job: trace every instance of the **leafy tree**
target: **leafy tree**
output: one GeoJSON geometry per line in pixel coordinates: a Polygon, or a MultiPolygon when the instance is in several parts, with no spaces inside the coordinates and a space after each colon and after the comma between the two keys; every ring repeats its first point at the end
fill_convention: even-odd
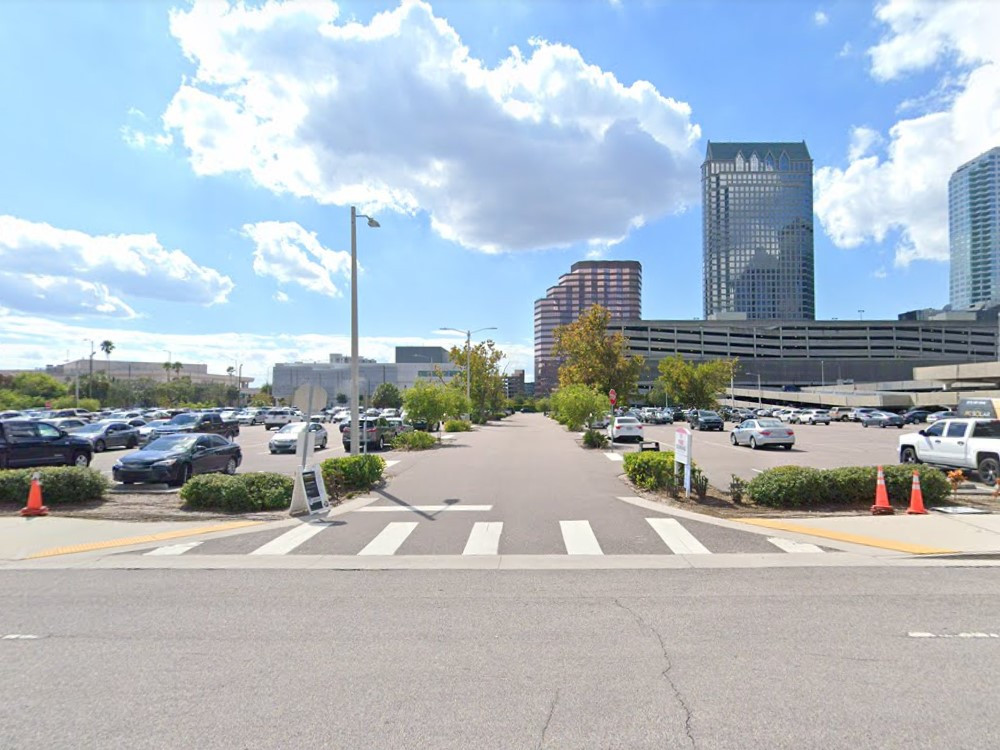
{"type": "Polygon", "coordinates": [[[108,378],[111,379],[111,371],[110,358],[111,352],[116,348],[112,341],[108,340],[105,340],[100,343],[100,349],[105,353],[107,360],[107,370],[108,378]]]}
{"type": "Polygon", "coordinates": [[[403,400],[407,418],[411,423],[417,421],[425,421],[429,427],[440,423],[447,412],[447,397],[445,391],[445,387],[422,380],[418,380],[403,393],[403,400]]]}
{"type": "MultiPolygon", "coordinates": [[[[475,344],[467,354],[464,347],[453,346],[449,353],[449,358],[452,363],[464,370],[468,366],[471,375],[470,398],[471,417],[474,422],[483,423],[491,416],[502,409],[505,398],[503,379],[499,366],[500,361],[504,358],[504,353],[496,348],[492,339],[475,344]]],[[[452,378],[451,385],[462,388],[463,393],[466,387],[466,371],[452,378]]]]}
{"type": "Polygon", "coordinates": [[[727,387],[738,364],[737,360],[720,359],[700,363],[686,362],[679,353],[671,357],[660,360],[658,367],[660,375],[657,380],[670,398],[672,403],[700,409],[710,409],[717,407],[717,395],[727,387]]]}
{"type": "Polygon", "coordinates": [[[611,312],[599,305],[594,305],[581,315],[577,321],[555,329],[554,355],[563,360],[559,368],[559,387],[580,384],[592,387],[605,394],[611,389],[616,389],[619,403],[626,404],[636,392],[644,361],[641,356],[629,356],[626,338],[619,332],[611,335],[607,329],[611,319],[611,312]]]}
{"type": "Polygon", "coordinates": [[[667,394],[662,383],[657,380],[646,396],[646,401],[647,405],[655,407],[663,407],[667,405],[667,394]]]}
{"type": "Polygon", "coordinates": [[[604,413],[610,408],[607,395],[592,387],[580,384],[575,384],[561,387],[552,394],[550,401],[551,410],[555,418],[569,429],[575,431],[579,431],[594,418],[604,413]]]}
{"type": "Polygon", "coordinates": [[[385,382],[378,385],[372,397],[371,403],[373,407],[382,409],[387,408],[399,409],[402,405],[403,401],[401,394],[396,384],[385,382]]]}
{"type": "Polygon", "coordinates": [[[11,383],[11,390],[26,396],[49,399],[65,395],[68,388],[62,383],[48,374],[37,372],[28,372],[26,373],[19,373],[14,376],[11,383]]]}
{"type": "MultiPolygon", "coordinates": [[[[273,395],[273,391],[271,383],[265,383],[260,387],[259,392],[268,395],[273,395]]],[[[346,404],[346,396],[344,402],[346,404]]]]}
{"type": "Polygon", "coordinates": [[[463,415],[470,413],[470,403],[465,394],[464,383],[460,387],[454,382],[443,389],[445,416],[454,419],[461,419],[463,415]]]}
{"type": "Polygon", "coordinates": [[[273,404],[273,400],[269,395],[262,392],[253,395],[250,400],[249,405],[255,407],[269,407],[273,404]]]}
{"type": "MultiPolygon", "coordinates": [[[[345,405],[349,402],[349,397],[343,393],[338,393],[336,396],[336,403],[340,405],[345,405]]],[[[263,392],[263,386],[260,391],[263,392]]],[[[267,384],[264,385],[267,386],[267,384]]]]}

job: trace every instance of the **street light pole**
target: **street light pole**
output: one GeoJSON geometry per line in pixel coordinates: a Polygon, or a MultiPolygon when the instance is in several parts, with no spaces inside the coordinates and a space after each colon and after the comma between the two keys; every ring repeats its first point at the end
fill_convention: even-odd
{"type": "Polygon", "coordinates": [[[466,392],[467,400],[471,415],[472,406],[471,401],[471,334],[489,330],[499,330],[493,326],[474,330],[466,330],[451,328],[440,328],[439,331],[448,331],[465,334],[467,339],[466,348],[467,357],[466,378],[466,392]]]}
{"type": "Polygon", "coordinates": [[[369,227],[376,228],[380,226],[374,218],[357,213],[355,206],[351,206],[351,399],[350,406],[351,412],[350,443],[352,456],[359,454],[359,378],[358,303],[357,280],[357,254],[356,221],[359,216],[366,219],[369,227]]]}

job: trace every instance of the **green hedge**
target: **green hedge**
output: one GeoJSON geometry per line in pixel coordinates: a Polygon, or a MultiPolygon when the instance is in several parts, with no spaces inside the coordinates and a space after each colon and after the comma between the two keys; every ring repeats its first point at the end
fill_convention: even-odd
{"type": "Polygon", "coordinates": [[[674,473],[674,453],[670,451],[644,451],[624,454],[624,466],[626,474],[632,482],[638,486],[648,490],[665,489],[670,489],[675,486],[674,473]]]}
{"type": "Polygon", "coordinates": [[[349,492],[362,491],[367,491],[382,478],[385,467],[385,461],[379,456],[371,454],[328,459],[322,462],[320,466],[328,494],[332,498],[340,497],[349,492]]]}
{"type": "Polygon", "coordinates": [[[393,438],[392,443],[392,448],[396,450],[410,451],[425,450],[434,447],[437,442],[436,438],[430,433],[419,431],[411,431],[402,433],[393,438]]]}
{"type": "MultiPolygon", "coordinates": [[[[779,508],[792,508],[822,505],[837,505],[856,506],[874,503],[877,475],[877,467],[846,467],[822,470],[796,466],[785,466],[765,471],[751,480],[747,488],[750,499],[756,504],[779,508]]],[[[909,502],[914,467],[919,473],[923,497],[926,504],[938,503],[946,499],[951,491],[947,478],[940,470],[925,466],[901,465],[888,465],[883,468],[890,503],[905,507],[909,502]]]]}
{"type": "Polygon", "coordinates": [[[285,475],[268,472],[256,472],[235,475],[215,474],[198,475],[189,480],[181,489],[180,496],[188,509],[215,510],[229,512],[248,512],[287,509],[290,505],[294,483],[293,479],[285,475]]]}
{"type": "Polygon", "coordinates": [[[38,470],[42,487],[43,503],[47,505],[73,504],[102,498],[109,485],[108,480],[96,469],[80,467],[40,467],[36,469],[22,469],[0,470],[0,501],[20,503],[26,502],[33,474],[38,470]]]}
{"type": "Polygon", "coordinates": [[[444,424],[444,430],[447,432],[464,432],[473,430],[470,422],[462,420],[447,420],[444,424]]]}

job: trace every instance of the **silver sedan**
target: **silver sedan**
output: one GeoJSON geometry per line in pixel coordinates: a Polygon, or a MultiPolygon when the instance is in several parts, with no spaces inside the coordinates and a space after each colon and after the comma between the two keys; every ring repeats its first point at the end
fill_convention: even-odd
{"type": "Polygon", "coordinates": [[[790,451],[795,442],[794,431],[778,419],[770,418],[758,418],[745,421],[735,426],[730,435],[730,440],[733,445],[747,445],[753,449],[773,445],[781,446],[790,451]]]}

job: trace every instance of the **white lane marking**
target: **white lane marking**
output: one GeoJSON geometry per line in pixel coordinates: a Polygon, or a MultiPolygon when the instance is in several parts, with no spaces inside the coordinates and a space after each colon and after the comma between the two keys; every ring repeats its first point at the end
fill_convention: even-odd
{"type": "Polygon", "coordinates": [[[148,556],[180,555],[202,544],[201,541],[189,542],[159,547],[143,554],[148,556]]]}
{"type": "Polygon", "coordinates": [[[260,547],[248,554],[255,555],[283,555],[293,550],[315,535],[327,528],[327,524],[303,523],[260,547]]]}
{"type": "Polygon", "coordinates": [[[709,550],[705,547],[685,528],[676,519],[656,518],[646,518],[648,522],[668,547],[676,554],[712,554],[709,550]]]}
{"type": "Polygon", "coordinates": [[[503,526],[503,522],[478,522],[474,524],[462,555],[497,555],[499,542],[503,526]]]}
{"type": "Polygon", "coordinates": [[[788,553],[823,553],[824,551],[816,545],[777,537],[768,537],[768,541],[779,548],[788,553]]]}
{"type": "Polygon", "coordinates": [[[399,460],[385,460],[385,465],[387,469],[392,467],[400,462],[399,460]]]}
{"type": "Polygon", "coordinates": [[[763,473],[764,470],[756,469],[751,469],[756,473],[763,473]]]}
{"type": "Polygon", "coordinates": [[[604,554],[588,521],[583,520],[575,521],[560,521],[560,526],[567,555],[600,555],[604,554]]]}
{"type": "Polygon", "coordinates": [[[907,635],[912,638],[964,638],[968,639],[973,638],[977,639],[988,638],[1000,639],[1000,633],[984,632],[965,632],[954,634],[938,634],[927,632],[909,632],[907,635]]]}
{"type": "Polygon", "coordinates": [[[9,634],[1,636],[3,640],[31,640],[38,639],[40,636],[29,634],[9,634]]]}
{"type": "Polygon", "coordinates": [[[410,506],[402,505],[384,505],[368,506],[357,509],[355,512],[389,512],[406,511],[427,513],[449,511],[462,511],[485,512],[492,510],[493,505],[466,505],[455,503],[457,504],[427,505],[410,506]]]}
{"type": "Polygon", "coordinates": [[[610,452],[605,452],[604,455],[610,460],[614,462],[623,462],[623,457],[621,454],[610,452]]]}
{"type": "Polygon", "coordinates": [[[417,526],[418,522],[392,522],[387,525],[367,546],[360,551],[357,555],[393,555],[417,526]]]}

